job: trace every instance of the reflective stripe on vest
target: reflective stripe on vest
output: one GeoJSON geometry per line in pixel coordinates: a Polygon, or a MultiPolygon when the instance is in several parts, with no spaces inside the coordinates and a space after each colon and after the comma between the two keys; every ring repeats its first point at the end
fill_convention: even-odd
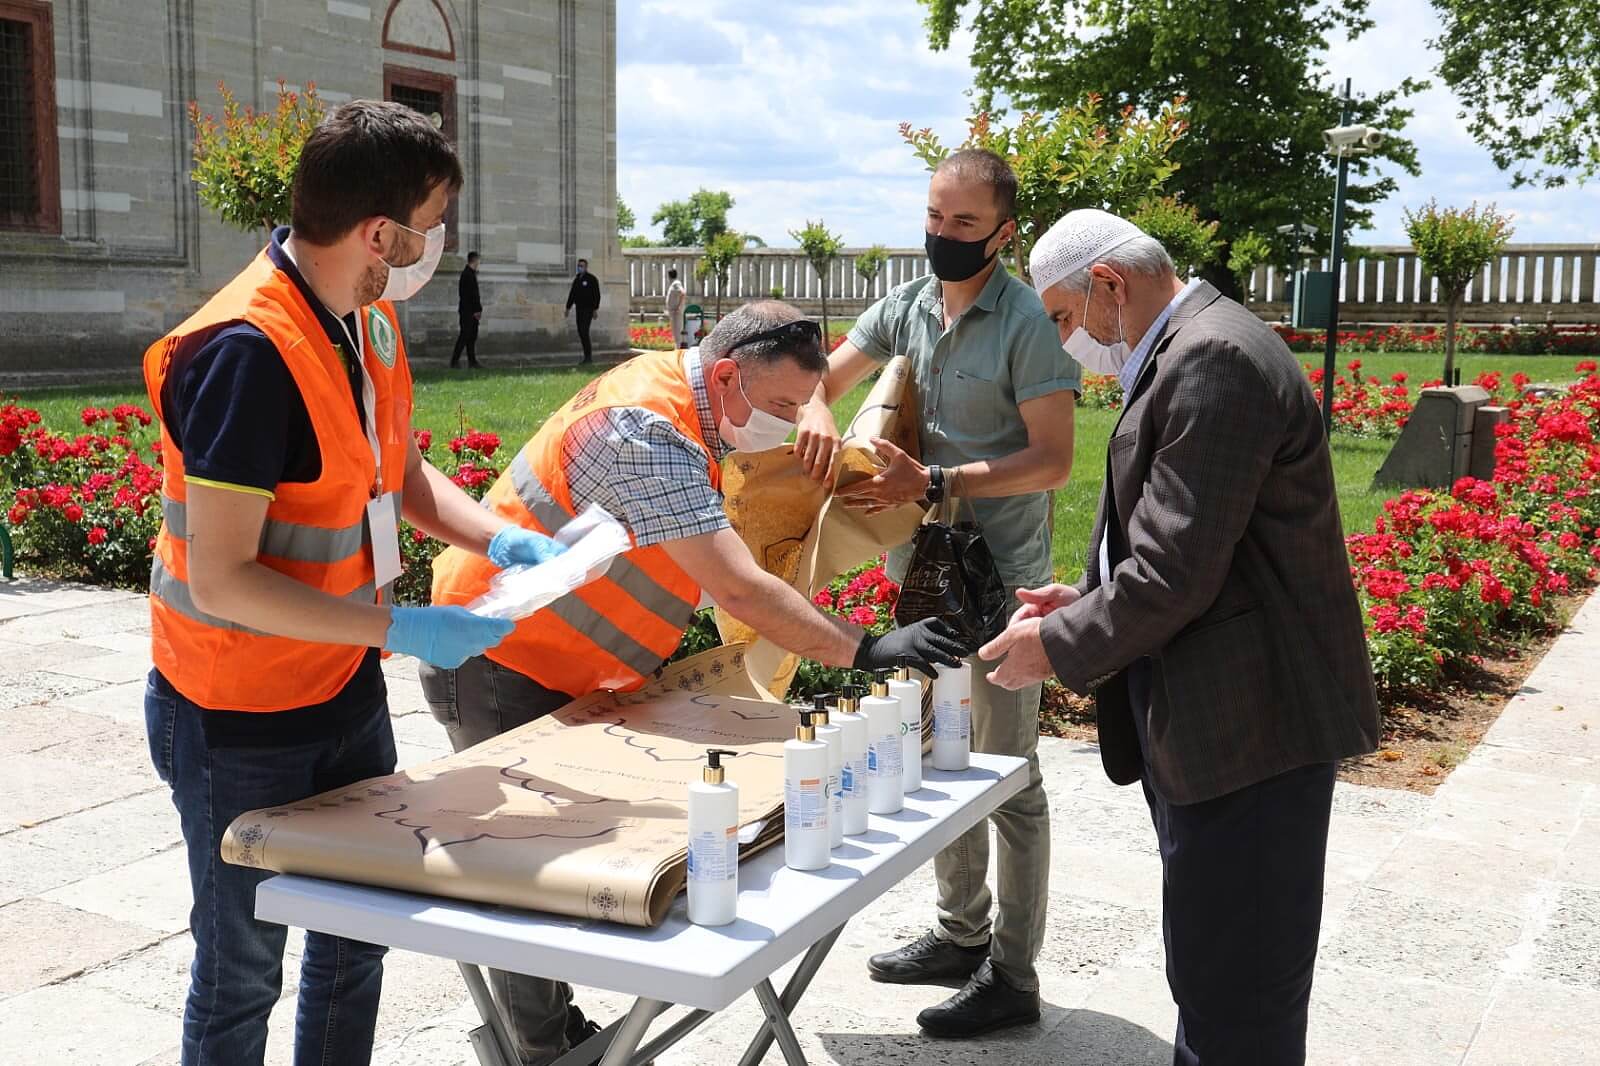
{"type": "MultiPolygon", "coordinates": [[[[158,554],[153,559],[150,586],[150,593],[178,613],[195,622],[223,630],[261,636],[271,635],[250,627],[211,615],[199,609],[195,604],[188,584],[167,570],[158,554]]],[[[375,604],[380,591],[369,582],[339,598],[365,605],[375,604]]],[[[392,586],[388,585],[381,591],[385,603],[392,586]]]]}
{"type": "MultiPolygon", "coordinates": [[[[344,528],[331,528],[311,526],[269,519],[264,521],[258,553],[292,562],[336,564],[359,553],[368,541],[365,519],[344,528]]],[[[162,495],[163,516],[171,537],[187,541],[187,511],[185,503],[162,495]]],[[[395,492],[394,497],[398,512],[399,494],[395,492]]]]}
{"type": "MultiPolygon", "coordinates": [[[[623,555],[613,560],[606,576],[646,609],[677,629],[685,629],[695,614],[697,605],[686,601],[661,585],[623,555]]],[[[544,528],[552,536],[572,518],[555,501],[544,485],[533,472],[526,457],[526,448],[518,451],[508,470],[512,485],[520,501],[544,528]]],[[[564,604],[578,604],[590,615],[599,616],[574,596],[565,596],[549,606],[552,611],[631,666],[632,659],[610,640],[601,640],[589,623],[574,620],[562,609],[564,604]]],[[[608,622],[606,627],[635,648],[644,647],[608,622]]],[[[661,658],[652,652],[649,667],[636,672],[647,674],[661,664],[661,658]]]]}

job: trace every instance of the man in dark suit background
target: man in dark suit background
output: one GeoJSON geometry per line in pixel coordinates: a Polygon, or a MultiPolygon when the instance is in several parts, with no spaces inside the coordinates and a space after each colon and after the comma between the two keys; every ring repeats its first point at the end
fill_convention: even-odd
{"type": "Polygon", "coordinates": [[[458,305],[459,329],[450,364],[452,368],[457,367],[464,348],[467,355],[469,368],[479,367],[475,352],[475,347],[483,308],[481,301],[477,271],[480,257],[478,251],[470,251],[458,281],[458,305]]]}
{"type": "Polygon", "coordinates": [[[569,314],[576,306],[577,312],[577,327],[583,350],[583,364],[592,363],[592,350],[590,338],[590,326],[601,301],[601,288],[597,279],[589,273],[587,259],[578,259],[577,272],[569,292],[565,308],[569,314]]]}
{"type": "Polygon", "coordinates": [[[1143,784],[1163,856],[1166,969],[1179,1013],[1174,1061],[1181,1066],[1304,1063],[1309,996],[1320,926],[1327,835],[1337,760],[1374,750],[1380,724],[1369,659],[1343,539],[1328,445],[1317,404],[1298,363],[1268,325],[1203,281],[1180,282],[1162,246],[1126,221],[1101,211],[1074,211],[1041,236],[1030,257],[1032,278],[1070,353],[1091,371],[1119,375],[1127,398],[1108,446],[1105,481],[1086,574],[1078,585],[1026,590],[1006,632],[979,652],[985,660],[1005,659],[990,679],[1012,689],[1054,674],[1074,693],[1095,693],[1102,760],[1113,782],[1143,784]]]}

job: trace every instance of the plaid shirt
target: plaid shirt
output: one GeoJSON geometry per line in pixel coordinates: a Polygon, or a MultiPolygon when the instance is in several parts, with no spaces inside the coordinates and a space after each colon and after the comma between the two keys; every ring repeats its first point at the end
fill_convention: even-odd
{"type": "MultiPolygon", "coordinates": [[[[580,511],[591,502],[598,503],[630,530],[638,547],[715,532],[728,526],[721,495],[710,483],[704,451],[669,420],[652,411],[635,407],[617,407],[596,411],[575,423],[564,440],[562,459],[574,507],[580,511]]],[[[720,463],[725,451],[713,420],[697,347],[685,354],[684,368],[692,388],[703,438],[712,450],[712,459],[720,463]]]]}

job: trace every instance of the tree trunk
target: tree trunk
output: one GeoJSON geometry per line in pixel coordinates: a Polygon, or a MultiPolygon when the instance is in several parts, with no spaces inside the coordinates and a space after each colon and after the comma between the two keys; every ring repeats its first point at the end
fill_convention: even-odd
{"type": "Polygon", "coordinates": [[[828,297],[829,281],[827,273],[823,272],[821,276],[822,332],[822,351],[825,356],[829,350],[829,326],[828,297]]]}
{"type": "Polygon", "coordinates": [[[1456,322],[1459,299],[1459,295],[1453,295],[1448,299],[1446,309],[1444,383],[1446,388],[1454,385],[1454,372],[1456,337],[1456,322]]]}

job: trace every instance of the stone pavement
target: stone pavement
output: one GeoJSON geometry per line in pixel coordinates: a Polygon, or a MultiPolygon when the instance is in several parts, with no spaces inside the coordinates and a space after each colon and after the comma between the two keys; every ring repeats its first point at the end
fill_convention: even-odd
{"type": "MultiPolygon", "coordinates": [[[[1323,938],[1313,1003],[1309,1056],[1314,1063],[1417,1065],[1600,1062],[1600,704],[1600,601],[1590,600],[1478,748],[1433,797],[1341,784],[1336,792],[1323,938]]],[[[4,1066],[175,1064],[190,942],[185,928],[189,896],[176,815],[149,762],[142,721],[142,686],[148,666],[146,607],[140,596],[25,580],[0,587],[0,1039],[4,1066]]],[[[1141,794],[1109,785],[1090,746],[1047,739],[1042,748],[1054,823],[1051,926],[1041,965],[1046,1012],[1041,1026],[974,1044],[939,1044],[916,1036],[915,1012],[943,997],[942,990],[871,985],[864,977],[864,956],[921,932],[932,914],[931,872],[911,878],[850,925],[795,1019],[813,1064],[1169,1063],[1175,1014],[1161,969],[1159,867],[1141,794]]],[[[476,1021],[452,963],[395,951],[390,953],[375,1063],[447,1066],[471,1062],[465,1033],[476,1021]]],[[[442,730],[428,715],[409,661],[386,664],[402,766],[447,751],[442,730]]],[[[733,1061],[759,1016],[752,1001],[739,1004],[661,1061],[663,1066],[733,1061]]],[[[296,959],[289,960],[284,998],[273,1015],[269,1062],[289,1063],[296,959]]],[[[612,996],[584,992],[581,1004],[607,1019],[622,1005],[612,996]]]]}

